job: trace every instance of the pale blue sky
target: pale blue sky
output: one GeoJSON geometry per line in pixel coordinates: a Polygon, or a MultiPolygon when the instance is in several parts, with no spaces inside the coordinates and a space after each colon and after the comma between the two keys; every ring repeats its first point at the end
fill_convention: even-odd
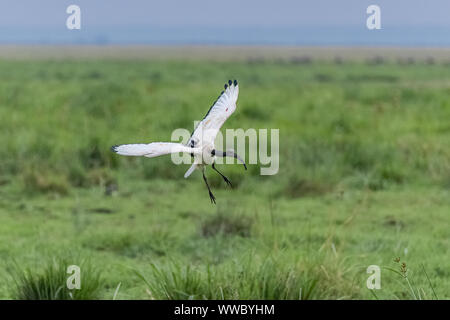
{"type": "Polygon", "coordinates": [[[27,0],[0,0],[0,43],[209,43],[242,44],[246,43],[281,44],[333,44],[444,45],[450,46],[450,0],[308,0],[228,0],[224,1],[206,0],[169,0],[165,1],[143,0],[27,0]],[[66,29],[65,22],[67,18],[66,9],[69,4],[80,5],[82,18],[82,31],[70,31],[66,29]],[[382,30],[368,32],[365,26],[367,16],[366,9],[369,4],[378,4],[381,8],[382,30]]]}

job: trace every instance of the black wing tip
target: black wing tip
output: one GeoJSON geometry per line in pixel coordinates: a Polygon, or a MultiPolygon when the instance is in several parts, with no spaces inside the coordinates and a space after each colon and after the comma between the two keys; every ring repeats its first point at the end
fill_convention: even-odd
{"type": "Polygon", "coordinates": [[[110,146],[112,147],[110,148],[112,152],[118,153],[117,152],[117,148],[120,146],[118,145],[112,145],[114,146],[110,146]]]}
{"type": "Polygon", "coordinates": [[[235,79],[236,80],[231,81],[233,80],[228,80],[228,84],[227,82],[224,86],[225,90],[226,89],[229,87],[233,86],[232,85],[236,86],[238,85],[238,81],[235,79]]]}

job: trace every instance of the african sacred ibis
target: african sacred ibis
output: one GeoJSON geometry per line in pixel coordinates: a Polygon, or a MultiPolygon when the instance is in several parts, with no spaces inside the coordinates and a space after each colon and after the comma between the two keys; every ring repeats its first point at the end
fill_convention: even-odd
{"type": "Polygon", "coordinates": [[[224,180],[231,188],[231,181],[215,168],[215,161],[216,157],[233,157],[239,160],[247,171],[245,162],[237,154],[233,149],[226,151],[215,150],[214,143],[215,138],[221,127],[227,119],[236,109],[236,103],[238,98],[239,88],[237,81],[232,82],[230,79],[224,87],[225,88],[211,107],[201,122],[199,122],[186,145],[178,143],[164,142],[155,142],[147,144],[127,144],[114,146],[110,149],[118,154],[128,156],[143,156],[151,158],[172,153],[177,153],[181,152],[190,153],[194,161],[184,176],[186,179],[196,169],[202,170],[203,179],[208,189],[209,195],[212,203],[216,203],[205,175],[205,166],[210,165],[224,180]]]}

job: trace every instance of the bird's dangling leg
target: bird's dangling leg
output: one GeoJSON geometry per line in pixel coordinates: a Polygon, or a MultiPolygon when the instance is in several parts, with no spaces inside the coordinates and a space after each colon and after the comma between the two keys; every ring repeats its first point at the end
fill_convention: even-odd
{"type": "Polygon", "coordinates": [[[212,193],[209,185],[207,181],[207,179],[205,175],[205,170],[203,166],[202,171],[203,178],[208,189],[209,194],[211,202],[212,203],[216,204],[216,199],[214,195],[212,193]]]}
{"type": "Polygon", "coordinates": [[[227,184],[228,185],[232,188],[232,184],[229,179],[225,176],[219,171],[216,169],[215,164],[213,161],[212,166],[213,170],[214,170],[221,175],[221,176],[227,184]]]}

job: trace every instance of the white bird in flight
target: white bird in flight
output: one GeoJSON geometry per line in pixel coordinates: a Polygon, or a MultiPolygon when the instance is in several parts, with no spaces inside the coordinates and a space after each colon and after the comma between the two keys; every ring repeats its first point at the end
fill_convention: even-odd
{"type": "Polygon", "coordinates": [[[233,149],[226,151],[215,150],[214,141],[221,127],[228,118],[236,109],[236,103],[238,98],[239,88],[237,81],[230,81],[223,87],[225,88],[211,107],[204,118],[196,127],[186,145],[180,143],[164,142],[154,142],[147,144],[130,144],[116,145],[110,148],[112,151],[125,156],[142,156],[151,158],[172,153],[180,153],[178,152],[190,153],[194,161],[192,165],[184,175],[185,178],[189,177],[195,169],[201,170],[204,181],[208,189],[211,202],[215,204],[216,200],[212,193],[205,174],[205,166],[210,165],[224,180],[231,188],[231,181],[215,168],[215,161],[216,157],[234,157],[242,163],[247,171],[245,162],[237,154],[233,149]]]}

